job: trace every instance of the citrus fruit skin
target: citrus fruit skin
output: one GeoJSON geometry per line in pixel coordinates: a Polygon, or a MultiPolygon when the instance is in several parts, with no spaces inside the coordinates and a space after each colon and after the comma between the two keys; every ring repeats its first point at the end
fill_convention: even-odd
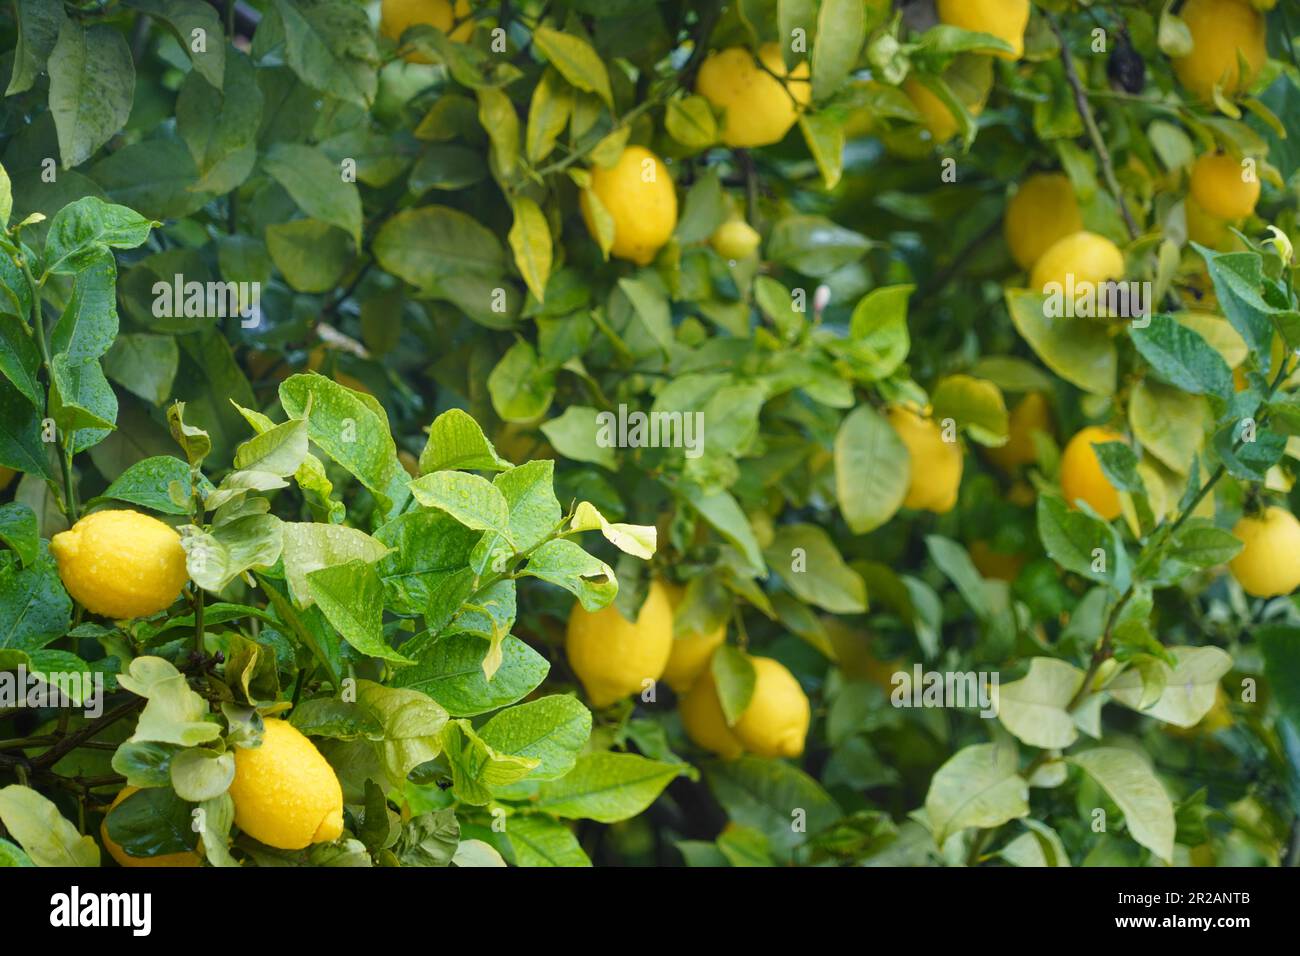
{"type": "MultiPolygon", "coordinates": [[[[935,145],[940,145],[952,139],[959,131],[959,122],[946,103],[913,75],[909,75],[904,81],[901,88],[921,115],[925,127],[929,132],[935,145]]],[[[971,116],[977,116],[982,112],[983,103],[966,104],[971,116]]]]}
{"type": "Polygon", "coordinates": [[[731,728],[727,724],[711,673],[704,672],[679,702],[679,713],[685,730],[690,740],[702,749],[712,752],[725,759],[734,759],[743,753],[744,747],[731,728]]]}
{"type": "Polygon", "coordinates": [[[1285,508],[1270,505],[1257,515],[1243,517],[1233,529],[1233,533],[1243,544],[1243,548],[1228,564],[1233,576],[1247,593],[1256,597],[1271,597],[1288,594],[1300,585],[1300,522],[1285,508]]]}
{"type": "Polygon", "coordinates": [[[169,607],[177,598],[188,579],[186,556],[176,531],[155,518],[131,510],[108,510],[95,512],[82,518],[70,529],[55,535],[50,546],[64,584],[71,595],[89,611],[114,619],[128,619],[150,615],[169,607]]]}
{"type": "MultiPolygon", "coordinates": [[[[197,867],[202,865],[198,854],[189,851],[148,857],[137,857],[127,854],[123,847],[109,837],[106,814],[100,828],[100,836],[105,848],[113,859],[122,867],[133,868],[162,868],[197,867]]],[[[139,788],[127,785],[116,795],[109,808],[110,812],[134,793],[138,792],[139,788]]]]}
{"type": "Polygon", "coordinates": [[[725,111],[720,136],[725,145],[738,148],[767,146],[781,141],[797,121],[799,109],[810,101],[809,67],[804,61],[788,72],[778,43],[768,43],[759,48],[758,57],[764,68],[758,66],[751,51],[743,47],[732,47],[710,54],[700,66],[695,91],[706,98],[714,107],[725,111]]]}
{"type": "Polygon", "coordinates": [[[938,424],[908,407],[896,405],[887,410],[887,420],[908,450],[911,463],[910,484],[903,503],[905,507],[930,511],[941,514],[951,511],[956,503],[963,470],[963,458],[960,443],[944,441],[942,430],[938,424]]]}
{"type": "Polygon", "coordinates": [[[266,718],[261,747],[252,748],[235,747],[235,777],[229,789],[235,808],[235,823],[246,834],[271,847],[290,850],[302,849],[311,844],[336,841],[343,833],[343,798],[340,784],[333,769],[310,740],[287,721],[266,718]]]}
{"type": "Polygon", "coordinates": [[[1073,186],[1067,177],[1058,173],[1033,175],[1024,181],[1008,204],[1004,220],[1004,235],[1013,258],[1023,270],[1030,271],[1045,252],[1061,239],[1084,230],[1082,215],[1073,186]]]}
{"type": "Polygon", "coordinates": [[[797,757],[802,755],[811,718],[810,704],[797,680],[785,666],[771,658],[751,657],[756,679],[751,701],[734,725],[734,733],[746,751],[764,757],[797,757]]]}
{"type": "MultiPolygon", "coordinates": [[[[651,151],[639,146],[628,146],[613,167],[594,166],[591,170],[591,190],[614,222],[614,239],[610,251],[613,256],[632,261],[640,265],[648,265],[671,236],[677,222],[677,199],[674,184],[663,163],[651,151]]],[[[584,190],[580,200],[582,214],[592,237],[599,235],[588,196],[584,190]]]]}
{"type": "MultiPolygon", "coordinates": [[[[406,29],[418,25],[429,25],[446,33],[453,42],[466,42],[473,33],[473,22],[466,19],[471,12],[469,0],[456,0],[454,10],[451,0],[383,0],[381,7],[380,31],[386,37],[397,43],[406,29]],[[452,21],[464,21],[452,31],[452,21]]],[[[410,52],[403,57],[407,62],[427,64],[433,62],[418,52],[410,52]]]]}
{"type": "Polygon", "coordinates": [[[984,450],[986,458],[1005,473],[1009,475],[1037,461],[1037,451],[1033,438],[1035,432],[1051,433],[1052,429],[1050,410],[1045,396],[1039,392],[1028,392],[1011,410],[1008,421],[1008,441],[1003,446],[984,450]]]}
{"type": "MultiPolygon", "coordinates": [[[[714,652],[726,639],[726,628],[724,624],[708,633],[688,632],[674,636],[670,656],[661,678],[678,694],[684,694],[709,666],[714,652]]],[[[685,594],[685,589],[665,582],[664,586],[675,614],[685,594]]]]}
{"type": "Polygon", "coordinates": [[[652,581],[635,623],[626,620],[612,604],[596,612],[588,612],[575,601],[567,626],[566,651],[570,665],[582,684],[593,706],[599,710],[642,690],[644,680],[660,680],[671,656],[673,641],[673,611],[668,592],[660,581],[652,581]]]}
{"type": "Polygon", "coordinates": [[[1236,239],[1230,230],[1230,223],[1226,220],[1211,215],[1200,206],[1193,195],[1189,195],[1184,203],[1184,209],[1188,239],[1199,244],[1218,251],[1230,251],[1236,239]]]}
{"type": "Polygon", "coordinates": [[[1193,166],[1190,178],[1191,195],[1200,208],[1210,215],[1222,220],[1235,220],[1245,218],[1253,213],[1260,197],[1261,187],[1257,178],[1253,181],[1246,181],[1243,165],[1226,153],[1207,153],[1199,157],[1193,166]]]}
{"type": "Polygon", "coordinates": [[[1059,283],[1063,290],[1068,287],[1068,277],[1072,275],[1075,288],[1086,282],[1098,286],[1108,281],[1124,279],[1125,265],[1123,253],[1114,243],[1102,236],[1086,231],[1079,231],[1060,239],[1045,251],[1034,266],[1031,274],[1030,287],[1035,292],[1043,291],[1052,283],[1059,283]]]}
{"type": "Polygon", "coordinates": [[[1066,445],[1060,461],[1060,482],[1063,495],[1070,506],[1074,508],[1076,499],[1083,499],[1103,520],[1111,521],[1122,513],[1119,492],[1110,484],[1103,472],[1093,444],[1124,441],[1124,437],[1118,433],[1100,426],[1087,426],[1074,435],[1066,445]]]}
{"type": "Polygon", "coordinates": [[[1014,53],[1000,52],[994,55],[1004,59],[1019,60],[1024,53],[1024,35],[1030,16],[1030,0],[937,0],[937,12],[941,22],[967,30],[992,35],[1007,42],[1013,49],[1014,53]]]}
{"type": "Polygon", "coordinates": [[[1184,87],[1205,102],[1212,99],[1214,86],[1218,83],[1225,95],[1232,96],[1249,86],[1267,60],[1265,24],[1263,17],[1249,5],[1239,0],[1188,0],[1178,12],[1192,34],[1194,47],[1187,56],[1172,59],[1174,71],[1184,87]],[[1248,64],[1244,76],[1239,63],[1239,55],[1248,64]]]}
{"type": "Polygon", "coordinates": [[[761,242],[761,235],[744,220],[731,220],[719,226],[711,236],[710,243],[716,252],[724,258],[730,260],[745,260],[755,253],[761,242]]]}
{"type": "Polygon", "coordinates": [[[970,543],[968,550],[973,564],[983,577],[1010,583],[1015,580],[1028,560],[1027,556],[1022,554],[1009,554],[993,550],[987,541],[980,539],[970,543]]]}

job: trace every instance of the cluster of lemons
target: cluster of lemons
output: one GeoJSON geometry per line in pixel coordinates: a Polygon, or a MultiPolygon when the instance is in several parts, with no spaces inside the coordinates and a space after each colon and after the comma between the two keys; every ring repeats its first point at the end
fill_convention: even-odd
{"type": "Polygon", "coordinates": [[[749,656],[756,678],[750,702],[732,725],[726,719],[710,667],[715,650],[725,642],[725,626],[703,633],[688,632],[674,638],[674,614],[685,593],[674,585],[654,579],[635,621],[627,621],[613,605],[592,613],[575,603],[567,625],[566,651],[569,662],[595,708],[603,708],[644,690],[662,678],[680,697],[679,711],[685,731],[695,745],[729,759],[746,752],[765,757],[796,757],[802,754],[811,717],[810,703],[797,680],[785,666],[772,658],[749,656]]]}

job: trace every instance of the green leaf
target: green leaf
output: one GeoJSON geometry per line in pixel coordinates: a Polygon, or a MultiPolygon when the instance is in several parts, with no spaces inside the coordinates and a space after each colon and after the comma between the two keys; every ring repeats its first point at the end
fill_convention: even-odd
{"type": "Polygon", "coordinates": [[[709,102],[700,95],[689,95],[682,98],[671,100],[666,110],[664,124],[669,135],[688,150],[695,151],[706,149],[717,141],[718,135],[716,120],[709,102]]]}
{"type": "Polygon", "coordinates": [[[165,743],[188,747],[214,740],[221,736],[221,726],[209,718],[208,703],[190,688],[184,676],[171,664],[160,657],[146,656],[131,660],[128,671],[118,675],[118,683],[124,689],[147,699],[147,703],[137,722],[131,741],[165,743]]]}
{"type": "Polygon", "coordinates": [[[713,653],[710,663],[710,670],[726,722],[730,726],[734,726],[751,702],[756,682],[756,675],[754,667],[748,656],[737,648],[724,644],[713,653]]]}
{"type": "Polygon", "coordinates": [[[201,76],[213,87],[220,89],[225,75],[226,53],[225,36],[218,13],[211,5],[200,0],[126,0],[127,5],[151,16],[166,24],[193,64],[196,73],[201,76]],[[201,31],[204,40],[202,52],[194,49],[195,31],[201,31]]]}
{"type": "Polygon", "coordinates": [[[595,611],[609,605],[617,594],[618,584],[612,568],[567,539],[556,539],[545,542],[534,551],[521,573],[558,585],[576,596],[586,611],[595,611]]]}
{"type": "Polygon", "coordinates": [[[703,171],[687,191],[682,212],[676,227],[675,234],[679,241],[685,245],[706,241],[724,220],[727,212],[720,180],[716,169],[710,168],[703,171]]]}
{"type": "Polygon", "coordinates": [[[540,25],[533,33],[533,41],[554,68],[572,85],[581,91],[597,94],[610,109],[614,108],[613,99],[609,78],[604,62],[588,42],[581,37],[540,25]]]}
{"type": "Polygon", "coordinates": [[[709,787],[734,824],[755,829],[765,835],[773,852],[788,856],[811,835],[824,831],[843,816],[842,811],[817,781],[790,763],[746,755],[735,760],[709,762],[704,769],[709,787]]]}
{"type": "Polygon", "coordinates": [[[53,802],[29,787],[13,784],[0,789],[0,821],[35,865],[46,867],[94,867],[100,864],[100,850],[93,837],[81,834],[73,824],[63,817],[53,802]]]}
{"type": "Polygon", "coordinates": [[[1042,295],[1022,290],[1007,290],[1006,301],[1013,323],[1020,334],[1047,366],[1060,377],[1089,393],[1106,396],[1113,394],[1116,387],[1118,358],[1114,343],[1102,322],[1054,319],[1047,316],[1042,295]]]}
{"type": "Polygon", "coordinates": [[[972,827],[991,828],[1028,815],[1028,784],[1018,773],[1017,748],[1013,745],[979,744],[965,747],[950,758],[934,773],[926,798],[925,808],[936,844],[942,846],[951,835],[972,827]]]}
{"type": "Polygon", "coordinates": [[[554,368],[539,361],[536,351],[527,340],[519,339],[507,351],[488,376],[487,385],[494,409],[503,420],[509,422],[532,423],[541,418],[550,407],[554,398],[556,374],[554,368]]]}
{"type": "Polygon", "coordinates": [[[856,64],[866,37],[866,5],[858,0],[822,0],[818,14],[817,33],[812,56],[812,92],[814,100],[823,100],[835,93],[844,82],[856,64]]]}
{"type": "Polygon", "coordinates": [[[530,102],[525,140],[525,154],[528,162],[535,165],[542,162],[553,150],[572,112],[574,100],[572,88],[565,83],[558,71],[553,68],[547,68],[534,90],[530,102]]]}
{"type": "Polygon", "coordinates": [[[449,514],[462,524],[473,529],[498,532],[509,541],[509,507],[503,495],[492,483],[479,476],[465,472],[441,471],[425,475],[408,483],[412,494],[422,506],[441,510],[449,514]]]}
{"type": "Polygon", "coordinates": [[[16,552],[23,567],[27,568],[37,560],[40,550],[40,537],[36,513],[27,505],[16,501],[0,505],[0,541],[16,552]]]}
{"type": "Polygon", "coordinates": [[[47,448],[42,439],[42,415],[28,400],[25,396],[4,379],[0,377],[0,466],[23,472],[34,474],[47,479],[52,477],[48,462],[47,448]]]}
{"type": "Polygon", "coordinates": [[[871,241],[863,235],[843,227],[822,216],[810,215],[791,215],[778,220],[771,232],[767,246],[768,257],[774,262],[788,266],[803,274],[817,278],[828,276],[842,267],[860,260],[871,246],[871,241]]]}
{"type": "Polygon", "coordinates": [[[267,570],[283,555],[282,520],[270,514],[251,514],[212,527],[211,531],[184,536],[182,544],[186,551],[188,575],[201,587],[215,594],[221,592],[237,577],[249,570],[267,570]]]}
{"type": "Polygon", "coordinates": [[[136,462],[114,480],[99,498],[126,502],[167,514],[186,515],[190,512],[191,482],[191,470],[187,463],[171,456],[155,456],[136,462]],[[180,494],[177,499],[172,497],[171,490],[174,484],[179,486],[180,494]]]}
{"type": "Polygon", "coordinates": [[[1194,457],[1202,446],[1207,415],[1206,400],[1199,396],[1191,396],[1179,389],[1145,379],[1133,387],[1129,408],[1129,418],[1134,434],[1145,450],[1180,475],[1188,474],[1194,457]]]}
{"type": "Polygon", "coordinates": [[[648,277],[629,278],[625,277],[618,280],[618,288],[631,304],[637,316],[649,334],[665,352],[670,352],[674,344],[674,335],[671,316],[671,311],[667,297],[659,286],[648,277]]]}
{"type": "Polygon", "coordinates": [[[538,761],[528,776],[530,780],[551,780],[563,777],[572,769],[590,736],[592,723],[590,711],[572,696],[551,695],[503,710],[481,727],[479,734],[482,740],[498,752],[538,761]]]}
{"type": "Polygon", "coordinates": [[[382,727],[383,739],[377,746],[384,770],[394,783],[404,781],[412,770],[441,753],[442,731],[448,720],[447,712],[436,702],[423,693],[412,689],[390,688],[368,680],[357,680],[357,704],[359,709],[382,727]]]}
{"type": "Polygon", "coordinates": [[[310,87],[367,108],[374,99],[378,84],[376,65],[380,60],[373,30],[365,10],[358,5],[340,0],[275,0],[274,7],[283,22],[284,47],[289,67],[310,87]]]}
{"type": "Polygon", "coordinates": [[[135,70],[130,50],[123,34],[109,25],[97,24],[85,29],[77,21],[64,19],[60,28],[57,41],[48,58],[47,67],[50,78],[49,106],[56,126],[63,168],[69,169],[86,161],[126,124],[131,112],[135,88],[135,70]]]}
{"type": "Polygon", "coordinates": [[[460,719],[448,723],[443,733],[443,743],[445,758],[451,770],[454,792],[457,798],[467,804],[482,806],[492,801],[494,788],[507,787],[524,779],[537,764],[537,759],[501,753],[483,741],[468,720],[460,719]]]}
{"type": "Polygon", "coordinates": [[[312,598],[330,623],[353,648],[365,655],[401,664],[411,663],[410,659],[388,646],[383,633],[384,590],[382,581],[371,564],[357,559],[348,562],[318,569],[307,574],[306,579],[312,598]]]}
{"type": "Polygon", "coordinates": [[[1264,280],[1262,258],[1255,252],[1217,253],[1193,243],[1193,247],[1206,261],[1209,274],[1222,312],[1245,341],[1250,351],[1256,358],[1263,373],[1268,374],[1271,368],[1271,345],[1274,334],[1274,327],[1271,317],[1276,310],[1265,301],[1261,293],[1264,280]]]}
{"type": "Polygon", "coordinates": [[[767,563],[799,599],[835,614],[856,614],[866,611],[866,588],[861,576],[847,565],[830,536],[819,526],[808,524],[784,524],[777,528],[770,544],[764,551],[767,563]]]}
{"type": "Polygon", "coordinates": [[[524,815],[511,818],[507,827],[507,836],[514,850],[516,865],[523,867],[590,867],[591,863],[569,827],[562,823],[542,815],[524,815]]]}
{"type": "Polygon", "coordinates": [[[1067,756],[1067,760],[1080,767],[1091,776],[1121,809],[1130,837],[1167,863],[1172,861],[1175,826],[1173,806],[1166,791],[1143,757],[1130,750],[1108,747],[1101,747],[1067,756]]]}
{"type": "Polygon", "coordinates": [[[436,288],[441,280],[457,276],[500,277],[504,268],[504,252],[495,234],[465,213],[442,206],[425,206],[395,214],[381,227],[374,241],[374,253],[380,265],[387,271],[419,288],[426,289],[436,288]]]}
{"type": "Polygon", "coordinates": [[[604,823],[613,823],[628,819],[644,811],[673,779],[687,772],[687,765],[663,763],[632,754],[597,752],[579,757],[573,770],[558,780],[544,782],[539,789],[534,808],[566,819],[589,819],[604,823]]]}
{"type": "Polygon", "coordinates": [[[501,471],[511,468],[510,463],[498,455],[478,424],[469,414],[457,407],[440,414],[430,426],[429,436],[419,461],[420,475],[442,470],[501,471]]]}
{"type": "Polygon", "coordinates": [[[313,219],[301,219],[267,226],[265,235],[267,251],[271,260],[290,286],[297,291],[316,294],[327,292],[336,287],[353,258],[353,242],[346,232],[324,222],[313,219]]]}
{"type": "Polygon", "coordinates": [[[1234,392],[1232,374],[1223,358],[1196,332],[1167,315],[1159,314],[1150,317],[1147,327],[1130,324],[1129,334],[1138,350],[1151,365],[1157,374],[1168,383],[1193,394],[1214,394],[1229,400],[1234,392]]]}
{"type": "Polygon", "coordinates": [[[833,113],[801,113],[798,122],[805,141],[821,175],[825,189],[832,190],[839,184],[842,176],[846,136],[844,121],[833,113]]]}
{"type": "Polygon", "coordinates": [[[283,554],[285,577],[294,600],[299,607],[309,607],[313,602],[312,592],[307,579],[308,574],[319,569],[341,565],[356,560],[369,563],[377,561],[387,553],[388,547],[360,530],[344,526],[298,522],[283,522],[283,554]]]}
{"type": "Polygon", "coordinates": [[[136,248],[147,240],[153,224],[130,208],[109,204],[93,196],[82,198],[63,207],[52,219],[45,243],[46,271],[62,274],[77,274],[93,263],[102,265],[108,248],[127,249],[136,248]]]}
{"type": "Polygon", "coordinates": [[[514,222],[509,233],[509,242],[514,253],[516,264],[529,290],[539,302],[543,301],[552,266],[552,244],[550,228],[545,215],[535,201],[521,196],[513,202],[514,222]]]}
{"type": "Polygon", "coordinates": [[[9,563],[0,568],[0,649],[31,651],[41,648],[68,632],[71,625],[72,603],[59,577],[56,565],[49,557],[44,558],[23,567],[9,563]]]}
{"type": "Polygon", "coordinates": [[[196,747],[178,752],[170,763],[170,783],[177,797],[184,801],[197,803],[216,798],[227,792],[235,774],[234,754],[228,751],[221,753],[204,748],[196,747]]]}
{"type": "MultiPolygon", "coordinates": [[[[684,489],[686,499],[699,515],[726,540],[737,548],[751,571],[755,574],[761,574],[766,567],[763,554],[748,518],[734,497],[726,490],[706,491],[695,486],[688,486],[684,489]]],[[[788,554],[783,560],[789,561],[788,554]]]]}
{"type": "Polygon", "coordinates": [[[598,410],[589,406],[571,405],[564,410],[563,414],[540,425],[541,430],[559,454],[571,460],[596,464],[614,471],[617,465],[616,454],[612,447],[604,446],[598,443],[600,428],[597,420],[598,410]]]}
{"type": "Polygon", "coordinates": [[[852,364],[855,377],[863,381],[877,381],[893,374],[906,358],[911,345],[907,324],[907,304],[914,287],[908,284],[878,288],[862,298],[855,308],[850,320],[849,338],[845,352],[852,364]]]}
{"type": "Polygon", "coordinates": [[[485,676],[482,664],[489,645],[483,639],[469,634],[458,634],[440,638],[415,666],[398,669],[393,678],[394,685],[421,690],[440,703],[453,717],[473,716],[504,707],[525,697],[538,687],[549,671],[550,664],[528,645],[513,636],[506,636],[501,644],[501,663],[490,680],[485,676]]]}
{"type": "Polygon", "coordinates": [[[1079,511],[1071,510],[1058,496],[1040,495],[1037,506],[1037,525],[1039,536],[1049,557],[1066,569],[1103,584],[1108,584],[1120,591],[1127,583],[1128,565],[1126,552],[1111,526],[1097,518],[1079,511]]]}
{"type": "Polygon", "coordinates": [[[262,157],[263,170],[281,184],[299,206],[309,217],[338,227],[350,235],[356,245],[360,246],[362,217],[360,194],[355,183],[344,180],[340,167],[318,148],[294,143],[276,143],[262,157]]]}
{"type": "Polygon", "coordinates": [[[974,565],[966,549],[951,539],[938,535],[927,535],[925,539],[928,552],[936,565],[954,584],[967,604],[981,620],[986,620],[991,614],[990,600],[984,580],[974,565]]]}
{"type": "Polygon", "coordinates": [[[1005,444],[1008,437],[1008,415],[1001,389],[991,382],[962,374],[946,376],[939,384],[932,395],[932,418],[936,421],[953,420],[959,428],[966,430],[972,439],[983,445],[995,447],[1005,444]]]}
{"type": "Polygon", "coordinates": [[[149,857],[194,851],[199,837],[192,828],[191,807],[168,786],[142,789],[111,810],[105,820],[105,828],[109,837],[130,856],[149,857]]]}
{"type": "Polygon", "coordinates": [[[1146,715],[1178,727],[1191,727],[1196,725],[1214,705],[1219,681],[1232,668],[1233,662],[1230,655],[1214,646],[1168,648],[1178,663],[1172,668],[1161,660],[1154,663],[1163,673],[1163,691],[1152,705],[1144,699],[1144,679],[1132,666],[1106,685],[1106,692],[1117,701],[1146,715]]]}
{"type": "Polygon", "coordinates": [[[490,159],[498,176],[508,181],[513,179],[518,166],[520,133],[519,128],[519,118],[513,103],[501,89],[485,85],[477,90],[480,126],[488,132],[491,143],[490,159]]]}
{"type": "Polygon", "coordinates": [[[120,334],[103,358],[103,367],[108,377],[150,403],[161,406],[170,394],[179,364],[179,351],[174,336],[143,333],[120,334]]]}
{"type": "Polygon", "coordinates": [[[1067,662],[1048,657],[1032,657],[1027,675],[1016,681],[995,687],[994,699],[998,717],[1005,728],[1025,744],[1046,749],[1062,749],[1072,744],[1077,737],[1076,725],[1068,708],[1083,682],[1085,673],[1067,662]]]}
{"type": "Polygon", "coordinates": [[[11,77],[5,96],[10,96],[30,90],[39,74],[45,70],[48,57],[55,47],[62,26],[67,18],[61,3],[54,0],[17,0],[13,7],[17,22],[17,40],[11,77]]]}

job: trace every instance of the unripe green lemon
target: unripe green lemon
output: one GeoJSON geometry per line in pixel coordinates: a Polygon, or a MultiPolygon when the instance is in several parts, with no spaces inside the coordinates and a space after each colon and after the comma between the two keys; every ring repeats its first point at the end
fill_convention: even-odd
{"type": "Polygon", "coordinates": [[[995,54],[1003,59],[1018,60],[1024,53],[1024,36],[1030,16],[1030,0],[937,0],[937,10],[940,21],[970,31],[989,34],[1005,41],[1013,48],[1014,53],[1001,53],[995,54]]]}
{"type": "Polygon", "coordinates": [[[761,242],[761,235],[744,220],[736,219],[724,223],[717,228],[710,238],[710,242],[716,252],[724,258],[730,260],[744,260],[754,254],[761,242]]]}
{"type": "Polygon", "coordinates": [[[50,546],[64,584],[71,595],[89,611],[115,619],[127,619],[151,615],[168,607],[176,600],[188,579],[186,556],[176,531],[155,518],[131,510],[107,510],[95,512],[80,519],[72,528],[53,537],[50,546]]]}
{"type": "MultiPolygon", "coordinates": [[[[684,694],[709,666],[714,651],[725,641],[726,629],[725,624],[709,632],[687,632],[674,637],[668,662],[661,677],[678,694],[684,694]]],[[[684,595],[684,589],[665,583],[665,588],[675,613],[684,595]]]]}
{"type": "MultiPolygon", "coordinates": [[[[454,10],[451,0],[383,0],[381,7],[380,29],[382,34],[395,42],[399,41],[404,31],[415,25],[428,25],[436,28],[447,34],[454,42],[466,42],[473,33],[473,22],[467,19],[471,11],[469,0],[456,0],[454,10]],[[464,21],[454,30],[450,30],[455,21],[464,21]]],[[[425,64],[433,62],[419,53],[411,52],[404,57],[408,62],[425,64]]]]}
{"type": "MultiPolygon", "coordinates": [[[[190,851],[146,857],[131,856],[108,835],[107,814],[100,827],[100,835],[105,848],[113,859],[121,866],[129,868],[162,868],[195,867],[201,866],[200,856],[190,851]]],[[[109,813],[120,804],[140,789],[127,784],[116,796],[109,807],[109,813]]]]}
{"type": "Polygon", "coordinates": [[[887,412],[888,421],[908,451],[911,464],[910,484],[903,503],[905,507],[926,510],[941,514],[949,511],[956,505],[963,469],[963,456],[959,441],[946,442],[939,424],[902,405],[894,405],[887,412]]]}
{"type": "MultiPolygon", "coordinates": [[[[594,166],[591,170],[591,190],[612,220],[615,235],[610,251],[613,256],[646,265],[653,261],[660,248],[671,238],[677,222],[677,201],[674,183],[660,159],[642,146],[628,146],[613,167],[594,166]]],[[[600,234],[586,191],[580,197],[580,208],[591,235],[596,238],[600,234]]]]}
{"type": "Polygon", "coordinates": [[[691,741],[701,748],[727,759],[733,759],[743,753],[743,746],[731,728],[727,725],[712,675],[706,669],[681,699],[678,706],[683,727],[691,741]]]}
{"type": "Polygon", "coordinates": [[[570,665],[582,684],[593,706],[603,708],[642,690],[645,680],[657,681],[663,674],[671,654],[673,643],[673,611],[667,590],[661,582],[653,580],[635,622],[627,621],[613,604],[595,612],[588,612],[575,602],[568,621],[566,640],[566,651],[570,665]]]}
{"type": "Polygon", "coordinates": [[[235,776],[229,790],[235,809],[235,823],[242,831],[268,846],[291,850],[302,849],[311,844],[336,841],[343,832],[343,802],[341,786],[333,769],[309,739],[287,721],[266,718],[261,746],[253,748],[235,747],[235,776]]]}
{"type": "Polygon", "coordinates": [[[1119,516],[1121,509],[1119,493],[1107,479],[1092,445],[1124,441],[1124,437],[1118,433],[1100,426],[1087,426],[1074,435],[1067,444],[1062,454],[1060,464],[1060,484],[1065,501],[1073,508],[1077,499],[1082,499],[1103,519],[1109,521],[1119,516]]]}
{"type": "Polygon", "coordinates": [[[1066,176],[1058,173],[1032,175],[1023,182],[1007,206],[1004,222],[1004,234],[1013,258],[1022,269],[1029,271],[1046,251],[1062,238],[1084,230],[1083,219],[1072,183],[1066,176]]]}
{"type": "Polygon", "coordinates": [[[1240,0],[1188,0],[1177,13],[1190,30],[1194,45],[1189,55],[1173,59],[1174,70],[1183,86],[1205,102],[1212,98],[1214,86],[1217,82],[1225,95],[1232,96],[1249,86],[1267,60],[1265,22],[1259,12],[1240,0]],[[1244,73],[1241,67],[1242,60],[1246,66],[1244,73]]]}
{"type": "Polygon", "coordinates": [[[769,43],[762,46],[757,56],[763,67],[756,65],[753,52],[743,47],[733,47],[710,54],[701,64],[695,90],[717,108],[725,111],[721,131],[721,142],[730,147],[760,147],[780,142],[798,119],[799,110],[811,100],[808,63],[800,62],[788,73],[779,44],[769,43]]]}
{"type": "Polygon", "coordinates": [[[1271,597],[1288,594],[1300,586],[1300,522],[1285,508],[1270,505],[1257,515],[1243,517],[1233,529],[1233,533],[1243,544],[1243,548],[1229,564],[1232,575],[1248,594],[1258,597],[1271,597]]]}
{"type": "Polygon", "coordinates": [[[784,665],[770,658],[751,657],[756,679],[751,701],[734,725],[735,735],[748,752],[765,757],[797,757],[802,754],[811,719],[810,704],[797,680],[784,665]]]}
{"type": "Polygon", "coordinates": [[[1191,195],[1199,206],[1208,214],[1223,220],[1239,220],[1253,213],[1260,197],[1261,187],[1257,177],[1247,178],[1245,169],[1239,161],[1224,153],[1205,153],[1193,165],[1190,178],[1191,195]]]}
{"type": "Polygon", "coordinates": [[[1068,285],[1068,277],[1072,276],[1075,288],[1086,282],[1098,287],[1109,281],[1123,279],[1125,274],[1124,256],[1118,247],[1107,238],[1087,231],[1079,231],[1056,241],[1039,259],[1032,271],[1029,288],[1039,293],[1052,283],[1059,283],[1064,290],[1068,285]]]}

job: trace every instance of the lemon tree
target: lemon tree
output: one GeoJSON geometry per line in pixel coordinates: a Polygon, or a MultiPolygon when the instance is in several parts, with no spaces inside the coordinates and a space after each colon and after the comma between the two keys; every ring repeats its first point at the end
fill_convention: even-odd
{"type": "Polygon", "coordinates": [[[1300,469],[1296,265],[1300,69],[1295,4],[1241,1],[675,0],[254,0],[246,3],[20,0],[0,17],[0,559],[0,674],[67,691],[33,706],[0,695],[0,863],[80,866],[1113,865],[1294,863],[1300,626],[1295,473],[1300,469]]]}

